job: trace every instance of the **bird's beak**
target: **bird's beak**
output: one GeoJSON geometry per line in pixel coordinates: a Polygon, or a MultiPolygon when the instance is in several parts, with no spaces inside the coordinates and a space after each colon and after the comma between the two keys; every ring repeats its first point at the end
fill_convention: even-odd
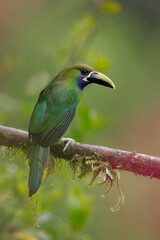
{"type": "Polygon", "coordinates": [[[115,89],[115,85],[114,84],[111,80],[110,78],[109,78],[105,75],[99,72],[92,71],[94,72],[90,72],[90,74],[86,77],[87,81],[91,82],[92,83],[97,83],[97,84],[109,87],[115,89]]]}

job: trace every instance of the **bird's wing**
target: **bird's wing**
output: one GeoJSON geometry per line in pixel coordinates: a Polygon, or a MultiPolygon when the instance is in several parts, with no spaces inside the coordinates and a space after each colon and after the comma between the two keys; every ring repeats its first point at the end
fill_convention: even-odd
{"type": "Polygon", "coordinates": [[[71,122],[72,121],[75,114],[75,108],[74,110],[70,108],[66,109],[60,114],[56,120],[55,119],[54,120],[52,115],[52,122],[51,123],[49,118],[48,120],[48,124],[49,123],[47,128],[45,128],[45,130],[38,134],[37,135],[37,142],[42,146],[47,147],[51,145],[55,142],[60,138],[63,136],[71,122]]]}
{"type": "Polygon", "coordinates": [[[63,136],[74,117],[77,105],[77,103],[75,100],[74,102],[72,98],[70,99],[72,100],[66,103],[66,101],[62,102],[62,100],[59,101],[55,100],[55,102],[47,101],[42,99],[38,100],[37,104],[36,105],[32,114],[29,126],[29,133],[35,136],[36,136],[37,142],[40,146],[47,147],[51,145],[63,136]]]}

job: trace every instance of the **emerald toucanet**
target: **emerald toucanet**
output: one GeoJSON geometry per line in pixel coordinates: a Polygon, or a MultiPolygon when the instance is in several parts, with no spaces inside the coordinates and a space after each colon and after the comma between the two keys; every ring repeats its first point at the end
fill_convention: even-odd
{"type": "Polygon", "coordinates": [[[50,151],[50,146],[63,136],[70,124],[74,117],[76,110],[78,104],[82,96],[83,88],[88,85],[92,83],[97,83],[97,84],[112,88],[115,88],[114,83],[106,76],[96,71],[91,67],[87,65],[83,64],[77,64],[67,67],[63,70],[44,88],[40,94],[30,119],[28,131],[29,131],[29,138],[32,139],[32,144],[29,159],[30,172],[29,173],[29,197],[36,193],[40,186],[43,173],[44,169],[48,166],[50,151]]]}

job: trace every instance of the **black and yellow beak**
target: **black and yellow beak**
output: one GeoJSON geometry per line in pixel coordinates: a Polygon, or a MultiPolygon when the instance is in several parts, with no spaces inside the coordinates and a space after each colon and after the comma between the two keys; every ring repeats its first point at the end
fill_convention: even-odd
{"type": "Polygon", "coordinates": [[[109,78],[105,75],[99,72],[92,71],[92,73],[91,71],[87,77],[86,76],[87,81],[92,83],[96,83],[100,85],[101,85],[115,89],[115,85],[114,84],[111,80],[110,78],[109,78]]]}

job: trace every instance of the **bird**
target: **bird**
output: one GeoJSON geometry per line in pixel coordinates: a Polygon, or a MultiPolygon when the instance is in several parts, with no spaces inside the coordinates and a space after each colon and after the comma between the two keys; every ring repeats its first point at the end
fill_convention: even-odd
{"type": "Polygon", "coordinates": [[[29,197],[30,197],[37,192],[40,186],[43,175],[44,169],[48,167],[49,160],[50,154],[50,147],[60,139],[61,139],[64,134],[68,128],[74,117],[76,112],[76,109],[82,97],[83,89],[87,86],[94,83],[111,88],[115,89],[114,83],[105,75],[95,70],[91,67],[85,64],[75,64],[65,68],[57,74],[53,80],[41,91],[40,95],[31,115],[28,128],[29,136],[31,143],[31,148],[29,158],[29,168],[30,166],[28,183],[29,191],[29,197]]]}

